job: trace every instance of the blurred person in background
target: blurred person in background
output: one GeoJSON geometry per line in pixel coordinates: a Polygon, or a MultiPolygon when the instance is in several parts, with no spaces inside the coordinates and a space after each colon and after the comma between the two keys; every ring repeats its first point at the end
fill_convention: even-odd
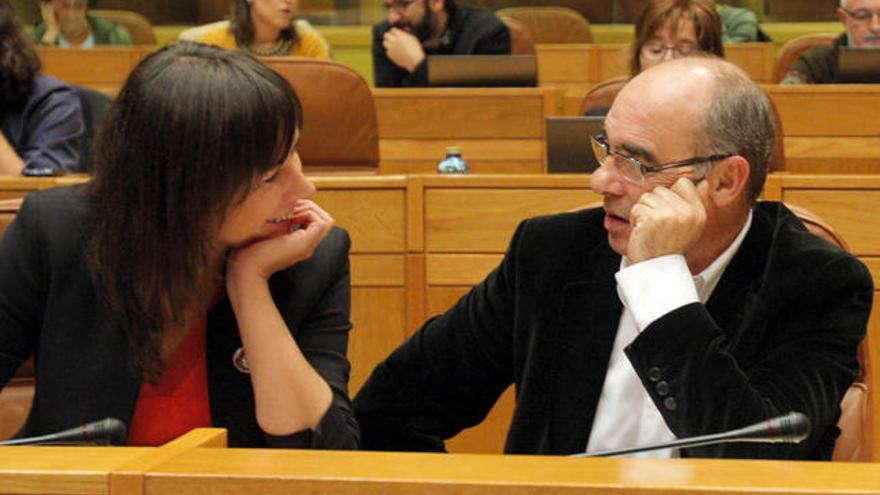
{"type": "Polygon", "coordinates": [[[506,26],[493,12],[456,4],[455,0],[382,0],[389,14],[386,20],[373,26],[372,52],[375,83],[376,87],[395,87],[426,86],[428,82],[427,55],[508,55],[511,50],[510,34],[506,26]]]}
{"type": "Polygon", "coordinates": [[[45,45],[54,45],[65,47],[91,48],[97,45],[132,45],[132,37],[128,30],[124,27],[103,19],[87,14],[88,0],[40,0],[42,20],[33,30],[33,38],[34,42],[45,45]]]}
{"type": "Polygon", "coordinates": [[[226,49],[239,49],[256,56],[298,56],[325,59],[330,59],[330,48],[326,41],[306,20],[294,20],[294,14],[298,5],[298,0],[234,0],[231,23],[223,23],[201,34],[197,40],[203,43],[216,45],[226,49]]]}
{"type": "Polygon", "coordinates": [[[841,34],[832,44],[818,46],[805,52],[796,60],[781,84],[828,84],[836,82],[838,69],[838,53],[840,47],[863,48],[880,48],[880,0],[840,0],[840,5],[837,11],[837,18],[845,28],[845,33],[841,34]]]}
{"type": "Polygon", "coordinates": [[[70,86],[56,79],[40,74],[40,61],[22,29],[8,0],[0,0],[0,174],[20,174],[26,169],[30,171],[40,171],[43,176],[65,171],[74,172],[78,171],[81,142],[84,126],[80,102],[70,86]]]}

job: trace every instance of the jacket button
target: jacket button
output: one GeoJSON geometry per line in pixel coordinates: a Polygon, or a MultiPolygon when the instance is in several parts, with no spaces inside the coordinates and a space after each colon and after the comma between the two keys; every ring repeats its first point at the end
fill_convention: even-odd
{"type": "Polygon", "coordinates": [[[677,407],[677,403],[673,397],[667,397],[664,401],[663,403],[665,408],[669,411],[675,411],[677,407]]]}
{"type": "Polygon", "coordinates": [[[665,381],[661,381],[656,384],[655,388],[657,393],[661,396],[667,396],[669,393],[669,386],[667,382],[665,381]]]}
{"type": "Polygon", "coordinates": [[[659,367],[654,366],[649,369],[647,375],[650,381],[655,382],[659,381],[662,377],[662,373],[659,367]]]}

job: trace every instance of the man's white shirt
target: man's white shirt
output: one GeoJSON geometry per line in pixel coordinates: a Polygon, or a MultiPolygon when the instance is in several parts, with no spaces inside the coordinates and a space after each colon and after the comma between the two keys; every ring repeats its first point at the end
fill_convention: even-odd
{"type": "MultiPolygon", "coordinates": [[[[706,304],[729,263],[740,247],[752,221],[751,210],[745,224],[730,246],[704,270],[696,276],[691,276],[683,255],[667,255],[630,265],[624,256],[620,269],[616,274],[618,294],[624,306],[611,354],[605,379],[587,445],[588,452],[643,446],[670,441],[676,438],[666,424],[625,354],[624,349],[646,328],[657,319],[678,308],[696,302],[706,304]]],[[[633,455],[639,457],[667,458],[677,456],[677,451],[666,449],[633,455]]]]}

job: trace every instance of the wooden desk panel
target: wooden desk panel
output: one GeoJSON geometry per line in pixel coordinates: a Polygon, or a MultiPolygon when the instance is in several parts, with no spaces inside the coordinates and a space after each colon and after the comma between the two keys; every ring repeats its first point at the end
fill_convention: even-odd
{"type": "Polygon", "coordinates": [[[766,85],[765,89],[773,100],[780,114],[785,137],[786,159],[786,170],[792,173],[880,173],[880,123],[875,114],[880,102],[880,88],[876,85],[808,85],[802,86],[780,85],[766,85]]]}
{"type": "Polygon", "coordinates": [[[145,477],[146,494],[178,495],[259,493],[269,495],[285,493],[333,493],[339,495],[419,495],[426,494],[473,495],[487,493],[504,495],[541,494],[636,494],[669,495],[682,493],[766,495],[880,493],[880,466],[875,464],[689,459],[654,460],[640,459],[578,459],[544,456],[499,456],[313,451],[229,449],[192,449],[156,467],[145,477]]]}
{"type": "Polygon", "coordinates": [[[834,176],[812,175],[783,176],[783,201],[810,209],[822,217],[843,236],[853,253],[859,256],[880,256],[880,228],[869,227],[878,221],[877,214],[880,210],[880,177],[873,175],[834,176]]]}
{"type": "Polygon", "coordinates": [[[124,449],[106,448],[42,447],[1,447],[0,452],[0,494],[34,494],[38,493],[55,494],[108,494],[109,472],[126,464],[149,452],[150,448],[128,448],[124,449]]]}
{"type": "Polygon", "coordinates": [[[770,43],[729,43],[724,45],[726,59],[740,67],[751,77],[753,81],[760,83],[773,83],[773,72],[775,64],[775,51],[774,46],[770,43]]]}
{"type": "Polygon", "coordinates": [[[502,171],[532,173],[544,171],[545,116],[555,113],[553,90],[537,88],[427,88],[383,89],[374,90],[379,125],[381,173],[416,173],[435,172],[437,163],[444,157],[446,145],[460,145],[463,149],[463,154],[473,170],[485,173],[498,173],[502,171]]]}
{"type": "Polygon", "coordinates": [[[376,365],[405,339],[407,307],[406,278],[406,179],[402,177],[311,177],[318,190],[315,198],[351,236],[352,316],[353,329],[349,338],[348,356],[352,366],[349,389],[353,397],[376,365]]]}
{"type": "Polygon", "coordinates": [[[489,182],[484,178],[462,178],[453,182],[440,177],[425,183],[424,203],[425,207],[425,244],[427,253],[503,253],[515,228],[523,218],[568,210],[602,199],[589,191],[589,177],[585,175],[534,176],[512,177],[489,182]]]}
{"type": "Polygon", "coordinates": [[[816,137],[833,136],[868,137],[880,135],[880,121],[876,117],[876,110],[880,104],[880,88],[876,85],[856,85],[769,85],[763,86],[776,105],[782,119],[786,136],[812,136],[816,137]]]}
{"type": "Polygon", "coordinates": [[[37,46],[36,50],[43,65],[42,72],[72,84],[93,88],[114,97],[132,70],[143,58],[158,48],[154,46],[134,46],[128,47],[106,46],[84,49],[37,46]]]}

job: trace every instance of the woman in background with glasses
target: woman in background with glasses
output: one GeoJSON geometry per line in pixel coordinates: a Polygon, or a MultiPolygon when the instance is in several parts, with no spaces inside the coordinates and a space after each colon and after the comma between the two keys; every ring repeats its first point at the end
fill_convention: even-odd
{"type": "Polygon", "coordinates": [[[630,65],[632,77],[644,70],[665,61],[687,56],[695,52],[705,52],[724,58],[721,20],[713,0],[651,0],[638,16],[635,26],[635,38],[630,65]]]}
{"type": "Polygon", "coordinates": [[[687,56],[697,52],[709,53],[724,58],[721,20],[713,0],[651,0],[640,13],[635,23],[635,40],[632,46],[629,76],[616,78],[603,82],[592,89],[583,102],[581,113],[592,116],[604,116],[608,111],[617,93],[630,78],[651,67],[666,61],[687,56]]]}
{"type": "Polygon", "coordinates": [[[330,59],[329,44],[306,20],[294,20],[294,13],[298,5],[298,0],[233,0],[232,20],[228,24],[222,23],[200,35],[197,41],[218,46],[227,49],[239,49],[256,56],[297,56],[324,59],[330,59]]]}

